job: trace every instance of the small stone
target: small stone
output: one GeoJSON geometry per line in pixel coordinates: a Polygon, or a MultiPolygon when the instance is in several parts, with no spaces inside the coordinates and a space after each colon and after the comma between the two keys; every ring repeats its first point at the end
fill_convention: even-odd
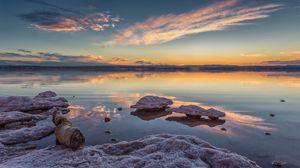
{"type": "Polygon", "coordinates": [[[118,107],[117,109],[118,111],[122,111],[123,110],[122,107],[118,107]]]}
{"type": "Polygon", "coordinates": [[[104,132],[107,134],[111,134],[111,131],[108,130],[104,132]]]}
{"type": "Polygon", "coordinates": [[[286,101],[282,99],[281,101],[280,99],[280,102],[284,102],[286,101]]]}
{"type": "Polygon", "coordinates": [[[286,163],[279,161],[273,161],[272,164],[274,167],[283,167],[286,163]]]}
{"type": "Polygon", "coordinates": [[[275,117],[275,114],[270,114],[270,117],[275,117]]]}
{"type": "Polygon", "coordinates": [[[223,131],[227,131],[227,129],[223,127],[220,129],[223,131]]]}
{"type": "Polygon", "coordinates": [[[266,131],[265,135],[271,135],[271,133],[267,132],[266,131]]]}
{"type": "Polygon", "coordinates": [[[105,121],[106,123],[111,121],[111,119],[107,117],[105,117],[104,119],[104,123],[105,121]]]}
{"type": "Polygon", "coordinates": [[[117,142],[117,140],[113,138],[110,140],[113,142],[117,142]]]}

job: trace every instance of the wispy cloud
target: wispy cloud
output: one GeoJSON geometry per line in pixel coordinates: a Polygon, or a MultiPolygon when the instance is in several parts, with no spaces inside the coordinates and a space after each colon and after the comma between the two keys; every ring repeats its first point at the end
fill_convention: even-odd
{"type": "Polygon", "coordinates": [[[280,4],[268,4],[251,6],[239,5],[239,0],[227,0],[217,2],[205,7],[192,11],[175,15],[176,14],[169,14],[151,18],[143,22],[137,23],[125,29],[118,34],[112,37],[105,45],[123,44],[132,45],[146,45],[164,43],[183,37],[187,35],[206,32],[223,30],[232,26],[239,25],[243,25],[245,21],[260,19],[269,17],[270,13],[278,10],[283,6],[280,4]]]}
{"type": "Polygon", "coordinates": [[[85,30],[89,30],[100,31],[106,28],[111,27],[115,27],[115,24],[121,20],[117,17],[114,17],[107,12],[94,12],[86,13],[80,12],[66,8],[64,8],[39,0],[30,0],[30,2],[38,3],[38,4],[46,6],[48,10],[35,11],[30,13],[22,14],[19,16],[26,21],[30,22],[32,27],[39,30],[58,32],[65,32],[85,30]]]}
{"type": "Polygon", "coordinates": [[[240,56],[247,57],[263,57],[267,55],[263,53],[243,53],[241,54],[240,55],[240,56]]]}

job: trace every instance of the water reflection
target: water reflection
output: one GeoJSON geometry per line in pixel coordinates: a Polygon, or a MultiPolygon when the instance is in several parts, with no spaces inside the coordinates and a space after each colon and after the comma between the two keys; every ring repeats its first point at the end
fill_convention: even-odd
{"type": "Polygon", "coordinates": [[[163,111],[149,111],[141,110],[138,110],[131,112],[131,115],[136,116],[141,119],[147,121],[153,120],[159,118],[166,116],[171,114],[171,112],[163,111]]]}
{"type": "Polygon", "coordinates": [[[164,120],[169,121],[173,121],[186,125],[190,127],[197,127],[203,125],[209,126],[210,127],[214,127],[219,125],[223,125],[225,122],[225,120],[221,119],[216,120],[212,120],[204,118],[195,119],[193,118],[189,118],[185,116],[170,116],[172,117],[168,117],[164,120]]]}
{"type": "MultiPolygon", "coordinates": [[[[51,90],[68,99],[72,105],[68,116],[76,126],[82,130],[86,137],[88,146],[110,142],[112,137],[118,140],[133,140],[150,134],[163,133],[186,134],[197,136],[218,146],[227,148],[235,152],[243,154],[258,162],[263,167],[268,167],[270,162],[275,159],[282,159],[294,165],[298,164],[300,145],[300,133],[298,129],[300,125],[299,103],[300,97],[300,73],[269,72],[253,73],[254,72],[212,73],[193,72],[155,73],[131,72],[118,73],[114,72],[52,72],[34,72],[30,73],[18,72],[0,72],[0,95],[20,95],[33,96],[42,91],[51,90]],[[173,100],[173,106],[188,105],[197,105],[207,108],[213,107],[225,112],[227,116],[222,120],[214,121],[203,119],[195,120],[187,118],[181,114],[161,112],[150,113],[142,112],[133,112],[129,107],[141,97],[147,95],[154,95],[167,97],[173,100]],[[105,117],[109,117],[111,121],[107,123],[103,122],[105,117]],[[271,132],[272,136],[265,136],[264,132],[271,132]],[[112,131],[110,135],[104,134],[107,130],[112,131]],[[122,107],[123,111],[118,111],[117,107],[122,107]],[[281,104],[281,98],[287,101],[281,104]],[[276,117],[270,117],[271,112],[276,117]],[[224,127],[227,131],[219,130],[224,127]]],[[[42,140],[37,143],[51,144],[54,140],[46,142],[42,140]]]]}
{"type": "Polygon", "coordinates": [[[97,105],[93,107],[85,107],[77,105],[73,105],[68,108],[70,108],[70,112],[67,114],[70,119],[81,119],[97,120],[98,122],[99,118],[106,118],[106,117],[120,120],[121,118],[121,116],[118,112],[117,108],[109,108],[104,105],[97,105]]]}
{"type": "Polygon", "coordinates": [[[26,83],[31,84],[59,84],[67,82],[81,82],[95,84],[100,84],[106,81],[111,80],[115,80],[130,81],[138,79],[140,80],[144,80],[163,79],[167,77],[171,80],[176,81],[184,79],[189,79],[189,82],[204,80],[208,82],[207,80],[216,80],[221,78],[223,82],[233,80],[238,81],[242,84],[252,84],[256,85],[266,83],[273,80],[284,79],[289,79],[280,81],[287,81],[291,80],[295,81],[299,83],[300,79],[300,73],[298,72],[236,72],[232,73],[224,72],[215,73],[201,72],[158,72],[154,73],[146,72],[95,72],[73,71],[69,71],[65,72],[57,71],[32,72],[0,71],[0,84],[22,84],[26,83]]]}

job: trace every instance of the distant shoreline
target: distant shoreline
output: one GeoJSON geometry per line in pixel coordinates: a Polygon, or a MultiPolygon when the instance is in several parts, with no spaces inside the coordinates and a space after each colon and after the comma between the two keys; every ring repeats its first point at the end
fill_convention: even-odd
{"type": "Polygon", "coordinates": [[[274,72],[272,71],[281,72],[300,72],[300,66],[296,65],[271,66],[247,66],[225,65],[196,65],[184,66],[164,65],[160,65],[138,66],[133,66],[121,65],[117,66],[113,65],[103,66],[25,66],[27,65],[21,66],[10,66],[4,65],[0,67],[0,71],[88,71],[111,72],[127,72],[131,71],[136,72],[174,72],[178,71],[187,72],[234,72],[238,71],[259,72],[274,72]]]}

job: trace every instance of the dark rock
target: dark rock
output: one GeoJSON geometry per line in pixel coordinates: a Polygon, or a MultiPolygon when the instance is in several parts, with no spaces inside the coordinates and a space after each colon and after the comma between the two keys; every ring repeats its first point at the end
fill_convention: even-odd
{"type": "Polygon", "coordinates": [[[107,134],[111,134],[111,131],[108,130],[104,132],[107,134]]]}
{"type": "Polygon", "coordinates": [[[117,109],[118,111],[122,111],[123,110],[122,107],[118,107],[117,109]]]}
{"type": "Polygon", "coordinates": [[[227,131],[227,129],[223,127],[220,129],[223,131],[227,131]]]}
{"type": "Polygon", "coordinates": [[[271,133],[270,132],[266,132],[265,135],[271,135],[271,133]]]}
{"type": "Polygon", "coordinates": [[[275,114],[270,114],[270,117],[275,117],[275,114]]]}
{"type": "Polygon", "coordinates": [[[104,123],[105,121],[106,123],[111,121],[111,119],[107,117],[105,117],[104,119],[104,123]]]}
{"type": "Polygon", "coordinates": [[[283,167],[286,163],[279,161],[273,161],[272,164],[274,167],[283,167]]]}

